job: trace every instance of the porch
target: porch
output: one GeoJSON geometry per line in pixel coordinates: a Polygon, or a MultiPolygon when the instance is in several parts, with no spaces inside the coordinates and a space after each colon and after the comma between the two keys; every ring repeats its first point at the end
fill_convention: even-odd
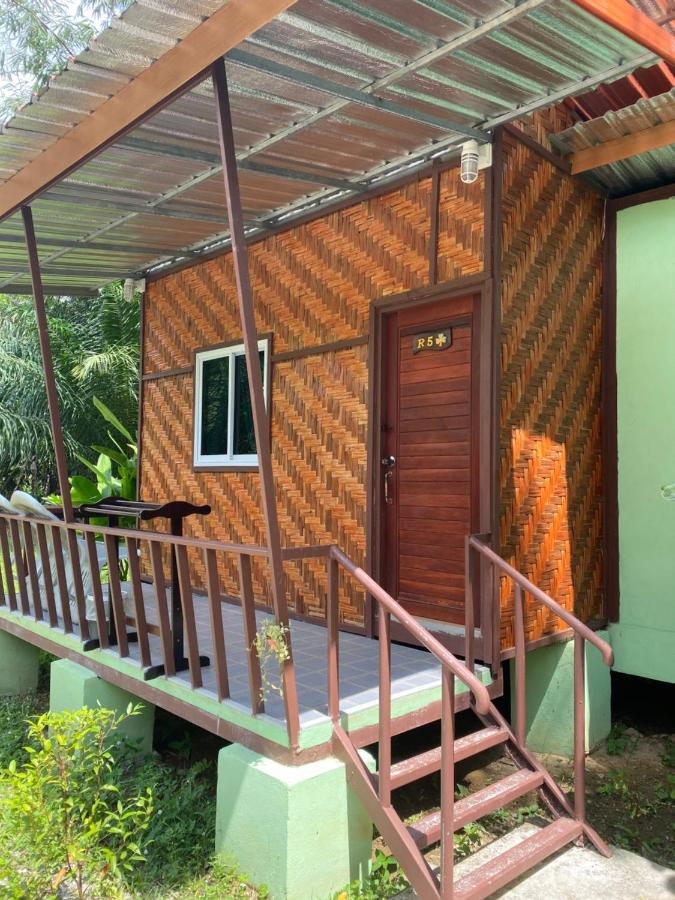
{"type": "MultiPolygon", "coordinates": [[[[365,635],[328,627],[321,621],[289,619],[289,644],[293,649],[294,688],[290,697],[283,685],[283,666],[273,657],[271,666],[260,662],[254,643],[273,613],[253,603],[250,559],[267,555],[262,548],[221,544],[142,531],[85,525],[73,544],[75,527],[51,520],[0,513],[0,543],[3,571],[13,575],[0,580],[0,617],[4,629],[55,654],[76,661],[110,681],[225,738],[256,747],[263,745],[276,757],[292,756],[296,730],[288,720],[288,707],[297,721],[298,762],[306,749],[325,756],[332,731],[329,704],[338,702],[340,724],[361,746],[378,739],[381,661],[377,642],[365,635]],[[226,554],[238,556],[243,588],[239,599],[221,592],[217,565],[226,554]],[[187,656],[184,669],[176,665],[171,617],[174,598],[181,607],[187,656]],[[210,585],[207,591],[194,586],[197,581],[186,549],[206,554],[210,585]],[[80,607],[84,599],[84,618],[78,616],[78,599],[70,591],[73,548],[81,571],[80,607]],[[108,567],[105,552],[129,559],[129,581],[119,578],[117,560],[108,567]],[[166,552],[168,543],[176,558],[180,586],[175,598],[166,552]],[[141,576],[141,557],[152,560],[153,577],[141,576]],[[53,554],[47,568],[47,551],[53,554]],[[123,544],[122,555],[114,542],[123,544]]],[[[419,645],[388,643],[391,729],[394,734],[439,718],[442,661],[419,645]]],[[[475,665],[475,675],[495,695],[501,692],[501,678],[493,680],[487,666],[475,665]]],[[[457,680],[456,705],[459,710],[469,705],[468,686],[457,680]]],[[[337,565],[328,548],[307,548],[309,557],[324,556],[330,567],[337,565]]],[[[392,615],[392,624],[404,632],[407,624],[392,615]]],[[[303,552],[295,550],[287,554],[296,562],[303,552]]],[[[327,605],[336,604],[337,589],[327,605]]]]}

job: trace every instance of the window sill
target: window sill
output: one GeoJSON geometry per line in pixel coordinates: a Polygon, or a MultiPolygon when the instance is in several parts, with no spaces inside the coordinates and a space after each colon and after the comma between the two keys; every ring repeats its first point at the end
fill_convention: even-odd
{"type": "Polygon", "coordinates": [[[258,473],[259,469],[258,465],[222,465],[200,464],[193,464],[192,470],[197,473],[225,473],[229,472],[233,473],[254,472],[258,473]]]}

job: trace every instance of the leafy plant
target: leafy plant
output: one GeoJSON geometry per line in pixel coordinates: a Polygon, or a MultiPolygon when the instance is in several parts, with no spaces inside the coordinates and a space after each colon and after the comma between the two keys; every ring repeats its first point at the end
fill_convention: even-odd
{"type": "Polygon", "coordinates": [[[261,624],[257,632],[251,649],[256,652],[260,663],[262,684],[260,694],[262,701],[272,691],[283,697],[283,686],[281,682],[275,682],[272,677],[273,668],[280,669],[284,662],[290,659],[290,652],[287,640],[289,629],[285,626],[277,623],[270,619],[265,619],[261,624]]]}
{"type": "Polygon", "coordinates": [[[481,844],[485,831],[478,823],[470,823],[455,833],[454,838],[454,844],[455,856],[460,859],[467,856],[481,844]]]}
{"type": "Polygon", "coordinates": [[[638,742],[637,738],[631,736],[625,733],[627,729],[625,724],[620,722],[613,723],[609,734],[607,738],[607,753],[610,755],[621,755],[634,750],[638,742]]]}
{"type": "MultiPolygon", "coordinates": [[[[109,497],[121,497],[132,500],[136,498],[136,485],[138,460],[137,455],[138,449],[131,434],[110,409],[95,396],[92,403],[104,419],[127,441],[125,450],[108,428],[107,433],[108,439],[114,444],[114,448],[93,444],[92,449],[99,453],[96,463],[92,463],[79,453],[74,455],[97,477],[95,482],[84,476],[76,475],[69,478],[71,486],[71,499],[74,505],[92,504],[109,497]]],[[[45,498],[49,501],[60,504],[62,498],[57,493],[45,498]]]]}
{"type": "Polygon", "coordinates": [[[153,810],[152,792],[147,787],[138,793],[125,793],[115,781],[115,733],[126,719],[139,713],[140,707],[129,707],[123,716],[102,708],[46,713],[31,720],[28,725],[29,758],[21,764],[14,760],[0,774],[0,821],[5,847],[0,859],[0,882],[9,896],[24,897],[52,896],[62,885],[75,891],[78,897],[110,895],[123,884],[135,867],[144,861],[143,845],[153,810]]]}
{"type": "MultiPolygon", "coordinates": [[[[88,298],[47,298],[48,321],[64,437],[73,475],[84,476],[87,470],[76,456],[88,455],[87,448],[94,444],[108,444],[99,414],[92,415],[93,398],[97,397],[108,409],[113,406],[117,418],[129,434],[134,432],[137,419],[140,303],[138,294],[130,302],[124,299],[121,284],[111,284],[100,290],[94,301],[88,298]]],[[[56,487],[56,474],[37,328],[32,300],[0,295],[0,492],[8,496],[18,486],[37,496],[44,496],[56,487]]],[[[91,500],[90,480],[79,484],[84,502],[91,500]]],[[[123,437],[118,442],[123,446],[130,439],[123,437]]]]}
{"type": "Polygon", "coordinates": [[[335,895],[335,900],[380,900],[400,894],[408,885],[395,857],[377,848],[369,877],[363,884],[356,881],[335,895]]]}
{"type": "Polygon", "coordinates": [[[27,694],[21,696],[0,698],[0,769],[6,768],[13,760],[23,763],[28,756],[24,748],[26,743],[26,721],[37,713],[35,694],[27,694]]]}
{"type": "Polygon", "coordinates": [[[667,736],[664,741],[664,750],[660,757],[664,766],[668,768],[675,768],[675,739],[667,736]]]}
{"type": "Polygon", "coordinates": [[[212,857],[215,838],[216,807],[215,770],[209,762],[200,761],[187,768],[176,769],[155,757],[149,757],[140,765],[129,767],[121,777],[121,783],[128,794],[140,793],[149,787],[154,800],[154,810],[145,836],[151,850],[144,865],[136,870],[131,879],[135,891],[144,897],[153,896],[156,888],[158,896],[164,898],[169,889],[181,886],[192,879],[202,876],[212,857]]]}
{"type": "Polygon", "coordinates": [[[602,795],[619,797],[626,800],[629,794],[629,787],[626,780],[626,775],[624,770],[615,770],[608,773],[603,780],[602,784],[596,789],[596,793],[602,795]]]}
{"type": "Polygon", "coordinates": [[[667,776],[666,783],[658,783],[655,788],[655,793],[658,800],[664,803],[675,802],[675,775],[669,773],[667,776]]]}

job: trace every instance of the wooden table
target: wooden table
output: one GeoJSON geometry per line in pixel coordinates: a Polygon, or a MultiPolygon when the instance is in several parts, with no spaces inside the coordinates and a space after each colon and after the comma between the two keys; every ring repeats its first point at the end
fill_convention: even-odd
{"type": "MultiPolygon", "coordinates": [[[[75,511],[76,516],[88,521],[93,518],[106,517],[111,527],[120,527],[120,519],[132,518],[139,522],[145,522],[161,519],[169,522],[170,533],[175,536],[183,536],[183,520],[192,515],[209,515],[212,508],[208,505],[197,506],[186,501],[171,501],[164,503],[154,503],[139,501],[132,501],[117,497],[103,499],[93,504],[84,504],[75,511]]],[[[172,548],[171,581],[171,601],[170,618],[174,660],[176,672],[188,670],[188,662],[184,652],[184,629],[180,585],[175,548],[172,548]]],[[[157,664],[144,669],[144,678],[148,680],[165,674],[164,664],[157,664]]],[[[111,613],[110,618],[110,633],[109,637],[111,645],[117,643],[114,618],[111,613]]],[[[87,642],[85,649],[94,649],[98,644],[97,638],[87,642]]],[[[208,666],[211,660],[204,656],[199,658],[202,666],[208,666]]],[[[132,641],[135,635],[128,635],[132,641]]]]}

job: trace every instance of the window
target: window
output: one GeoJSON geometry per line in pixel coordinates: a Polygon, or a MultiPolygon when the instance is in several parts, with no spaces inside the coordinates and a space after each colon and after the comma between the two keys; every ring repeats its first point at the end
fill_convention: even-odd
{"type": "MultiPolygon", "coordinates": [[[[243,343],[235,346],[198,352],[195,361],[195,398],[194,465],[200,467],[254,466],[258,463],[246,363],[243,343]]],[[[265,402],[268,398],[268,361],[269,339],[263,339],[258,342],[260,364],[262,373],[265,402]]]]}

